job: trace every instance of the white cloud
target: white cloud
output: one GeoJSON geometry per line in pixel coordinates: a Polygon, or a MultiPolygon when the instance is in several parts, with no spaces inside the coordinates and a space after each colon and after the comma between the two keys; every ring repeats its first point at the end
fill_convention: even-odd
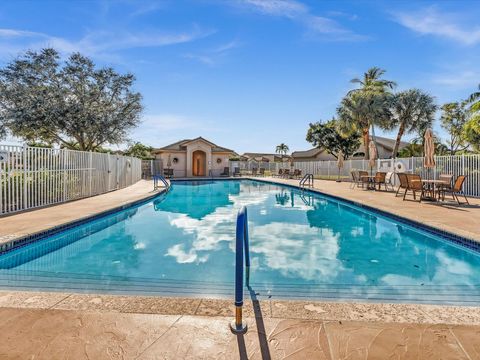
{"type": "Polygon", "coordinates": [[[223,44],[216,47],[205,51],[201,53],[188,53],[183,55],[184,58],[195,60],[207,65],[212,66],[218,64],[221,60],[225,58],[231,50],[240,47],[240,42],[233,40],[227,43],[223,44]]]}
{"type": "Polygon", "coordinates": [[[449,88],[460,89],[474,89],[478,85],[480,77],[480,71],[476,70],[462,70],[458,71],[434,75],[432,81],[436,84],[449,87],[449,88]]]}
{"type": "Polygon", "coordinates": [[[282,16],[293,18],[308,13],[307,7],[303,4],[299,2],[292,0],[245,0],[243,1],[246,5],[250,5],[254,7],[259,11],[269,15],[282,16]]]}
{"type": "Polygon", "coordinates": [[[214,33],[215,30],[201,28],[194,25],[191,29],[177,32],[158,32],[152,31],[148,32],[110,31],[93,31],[88,33],[78,40],[72,40],[43,33],[13,29],[0,29],[0,55],[17,55],[16,53],[30,49],[35,50],[46,47],[53,47],[63,54],[67,54],[78,51],[86,55],[94,57],[112,58],[114,53],[118,51],[134,48],[159,47],[191,42],[208,36],[214,33]]]}
{"type": "Polygon", "coordinates": [[[179,137],[178,133],[184,133],[186,130],[199,129],[203,123],[199,120],[196,120],[183,115],[173,114],[147,114],[142,119],[140,126],[132,131],[131,138],[153,146],[160,146],[159,141],[167,143],[171,140],[170,142],[177,141],[179,137]]]}
{"type": "Polygon", "coordinates": [[[365,40],[367,37],[357,34],[346,28],[336,21],[325,17],[314,15],[306,5],[296,0],[239,0],[239,4],[243,6],[266,15],[284,17],[301,24],[309,30],[309,36],[323,34],[323,39],[334,41],[352,41],[365,40]]]}
{"type": "Polygon", "coordinates": [[[465,45],[475,45],[480,43],[480,27],[476,25],[469,28],[463,24],[463,16],[442,13],[435,7],[430,7],[416,12],[399,12],[394,14],[395,20],[402,25],[407,28],[422,35],[431,35],[449,39],[465,45]]]}
{"type": "Polygon", "coordinates": [[[0,38],[4,38],[23,37],[42,37],[46,36],[45,34],[34,32],[21,30],[13,29],[0,28],[0,38]]]}

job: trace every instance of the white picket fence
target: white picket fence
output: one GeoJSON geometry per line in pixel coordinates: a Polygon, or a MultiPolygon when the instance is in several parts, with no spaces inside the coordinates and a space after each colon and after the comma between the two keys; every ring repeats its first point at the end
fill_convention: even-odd
{"type": "MultiPolygon", "coordinates": [[[[469,196],[480,197],[480,155],[474,153],[474,155],[440,156],[435,156],[436,166],[434,169],[427,169],[423,167],[423,157],[400,158],[394,159],[377,159],[375,168],[370,169],[368,160],[348,160],[344,162],[343,168],[339,170],[336,161],[320,161],[294,162],[294,168],[302,170],[302,174],[311,173],[318,177],[333,178],[340,176],[343,180],[350,179],[350,174],[351,170],[382,171],[386,172],[390,171],[416,173],[426,178],[436,178],[441,174],[453,174],[454,176],[463,175],[467,176],[464,186],[465,193],[469,196]]],[[[281,168],[287,168],[288,164],[284,165],[280,164],[281,168]]]]}
{"type": "Polygon", "coordinates": [[[0,145],[0,216],[6,214],[92,196],[129,186],[141,179],[141,160],[137,158],[101,153],[20,146],[0,145]]]}

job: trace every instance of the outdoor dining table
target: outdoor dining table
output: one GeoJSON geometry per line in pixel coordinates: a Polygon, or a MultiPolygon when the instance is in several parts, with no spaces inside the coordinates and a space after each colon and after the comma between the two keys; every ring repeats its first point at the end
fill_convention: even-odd
{"type": "Polygon", "coordinates": [[[360,177],[363,179],[367,179],[368,181],[367,186],[367,190],[375,190],[375,181],[376,175],[364,175],[360,177]]]}
{"type": "Polygon", "coordinates": [[[438,193],[438,188],[442,186],[439,185],[448,185],[448,182],[444,180],[438,180],[422,179],[422,182],[426,188],[426,189],[430,194],[430,196],[425,198],[425,200],[436,201],[437,201],[436,194],[437,191],[438,193]]]}

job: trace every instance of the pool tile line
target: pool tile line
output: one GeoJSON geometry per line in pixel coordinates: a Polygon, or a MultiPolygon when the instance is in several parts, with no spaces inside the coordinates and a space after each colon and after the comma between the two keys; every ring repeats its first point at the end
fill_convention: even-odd
{"type": "Polygon", "coordinates": [[[55,226],[46,230],[35,233],[9,239],[0,245],[0,255],[5,253],[25,246],[40,239],[61,233],[77,226],[79,226],[89,222],[103,218],[108,216],[131,208],[140,206],[147,203],[153,199],[162,195],[166,192],[166,189],[162,189],[153,194],[141,199],[136,200],[101,212],[90,215],[84,217],[70,222],[55,226]]]}

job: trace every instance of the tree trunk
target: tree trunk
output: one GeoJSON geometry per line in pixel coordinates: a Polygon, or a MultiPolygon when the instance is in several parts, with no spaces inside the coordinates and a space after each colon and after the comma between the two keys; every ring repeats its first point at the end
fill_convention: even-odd
{"type": "Polygon", "coordinates": [[[364,153],[364,158],[365,160],[369,160],[369,127],[365,127],[367,128],[363,128],[362,133],[364,147],[365,155],[364,153]]]}
{"type": "Polygon", "coordinates": [[[400,125],[395,143],[394,148],[392,152],[392,158],[396,158],[397,156],[398,151],[402,136],[403,136],[405,128],[405,124],[402,122],[400,125]]]}

